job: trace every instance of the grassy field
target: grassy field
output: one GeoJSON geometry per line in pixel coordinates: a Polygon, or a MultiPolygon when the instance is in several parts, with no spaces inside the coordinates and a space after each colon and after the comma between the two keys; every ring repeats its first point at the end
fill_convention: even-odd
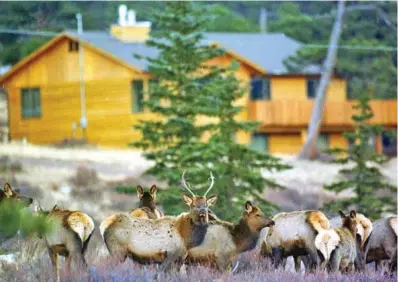
{"type": "MultiPolygon", "coordinates": [[[[295,281],[309,282],[328,281],[344,282],[353,281],[369,282],[382,281],[397,281],[397,276],[374,271],[373,266],[368,266],[364,273],[334,274],[328,274],[321,271],[312,274],[297,273],[290,269],[284,270],[282,269],[274,270],[269,261],[258,256],[256,251],[238,256],[239,265],[233,274],[223,274],[213,269],[201,266],[190,266],[186,267],[186,271],[182,272],[175,267],[166,274],[157,272],[157,266],[153,265],[146,266],[140,265],[128,260],[123,263],[118,263],[107,256],[96,256],[96,252],[91,251],[88,270],[84,270],[78,267],[74,267],[71,274],[67,273],[63,268],[61,271],[61,281],[92,282],[116,282],[139,281],[154,281],[155,277],[160,281],[248,281],[278,281],[282,282],[295,281]]],[[[52,267],[46,253],[44,253],[29,263],[22,264],[17,267],[10,267],[1,280],[13,282],[26,281],[52,281],[53,277],[52,267]]]]}

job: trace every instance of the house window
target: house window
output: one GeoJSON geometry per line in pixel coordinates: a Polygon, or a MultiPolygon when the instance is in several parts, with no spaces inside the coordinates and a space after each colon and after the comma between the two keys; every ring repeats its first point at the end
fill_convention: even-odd
{"type": "Polygon", "coordinates": [[[138,113],[143,111],[143,105],[144,93],[143,80],[133,80],[132,83],[132,109],[133,113],[138,113]]]}
{"type": "Polygon", "coordinates": [[[25,118],[40,117],[41,115],[41,108],[40,89],[38,88],[22,88],[21,91],[21,101],[22,117],[25,118]]]}
{"type": "Polygon", "coordinates": [[[325,133],[322,133],[318,135],[317,146],[320,151],[323,151],[328,149],[329,147],[329,135],[325,133]]]}
{"type": "Polygon", "coordinates": [[[251,136],[251,142],[249,146],[252,149],[261,152],[267,152],[268,150],[268,138],[267,134],[261,133],[256,133],[251,136]]]}
{"type": "Polygon", "coordinates": [[[267,78],[265,78],[256,77],[251,80],[251,100],[269,100],[271,99],[270,80],[267,78]]]}
{"type": "Polygon", "coordinates": [[[397,144],[396,131],[395,134],[390,134],[386,132],[383,132],[381,136],[382,140],[383,150],[383,154],[384,154],[388,156],[397,156],[397,144]]]}
{"type": "Polygon", "coordinates": [[[79,49],[79,44],[78,42],[73,40],[69,40],[69,52],[77,52],[79,49]]]}
{"type": "Polygon", "coordinates": [[[314,97],[315,99],[317,89],[319,84],[319,79],[307,79],[307,98],[313,99],[314,97]]]}

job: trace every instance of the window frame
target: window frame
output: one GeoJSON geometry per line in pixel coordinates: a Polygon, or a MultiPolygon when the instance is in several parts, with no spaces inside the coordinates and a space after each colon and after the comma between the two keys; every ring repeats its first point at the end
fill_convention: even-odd
{"type": "Polygon", "coordinates": [[[249,145],[250,149],[260,152],[265,153],[269,152],[269,135],[266,133],[258,132],[254,132],[256,133],[252,133],[250,143],[249,145]],[[254,146],[254,141],[256,137],[260,137],[259,136],[263,137],[264,145],[265,145],[263,149],[264,150],[260,150],[254,146]]]}
{"type": "Polygon", "coordinates": [[[316,97],[316,92],[320,82],[320,79],[318,78],[307,78],[306,81],[306,89],[307,99],[315,99],[316,97]],[[313,93],[313,98],[310,94],[311,90],[313,93]],[[310,84],[312,84],[311,88],[310,85],[310,84]]]}
{"type": "Polygon", "coordinates": [[[41,92],[39,87],[24,87],[20,89],[21,115],[23,119],[36,118],[40,118],[42,114],[41,103],[41,92]]]}
{"type": "Polygon", "coordinates": [[[271,79],[268,77],[262,77],[256,76],[251,79],[250,84],[251,87],[250,92],[250,100],[253,101],[263,100],[267,101],[272,99],[271,86],[271,79]],[[255,91],[253,83],[260,83],[261,85],[261,89],[259,92],[259,96],[258,94],[254,95],[254,91],[255,91]]]}
{"type": "Polygon", "coordinates": [[[135,79],[131,81],[131,89],[132,113],[136,114],[137,113],[142,113],[144,110],[144,104],[143,106],[144,98],[144,80],[142,79],[135,79]],[[140,84],[141,90],[140,88],[140,93],[137,93],[137,89],[136,89],[135,85],[138,85],[135,83],[140,83],[141,85],[140,84]]]}

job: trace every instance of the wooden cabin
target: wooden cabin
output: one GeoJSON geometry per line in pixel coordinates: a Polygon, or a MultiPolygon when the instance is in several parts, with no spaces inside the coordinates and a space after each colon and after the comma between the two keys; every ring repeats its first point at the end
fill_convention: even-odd
{"type": "MultiPolygon", "coordinates": [[[[140,133],[132,128],[140,120],[151,119],[155,116],[142,107],[142,101],[150,98],[151,75],[145,62],[134,57],[133,53],[149,56],[156,56],[157,51],[144,45],[149,35],[150,24],[146,23],[129,22],[111,26],[110,32],[100,31],[88,31],[78,36],[75,32],[63,32],[14,66],[0,78],[0,87],[4,88],[8,96],[9,132],[11,140],[25,139],[32,144],[54,144],[66,139],[76,139],[85,138],[87,142],[98,146],[126,148],[129,143],[140,139],[140,133]],[[82,48],[83,59],[79,61],[79,48],[82,48]]],[[[300,43],[282,34],[205,33],[207,44],[218,44],[226,49],[225,56],[213,59],[210,63],[226,66],[234,60],[240,63],[240,67],[236,74],[251,89],[240,102],[245,107],[239,118],[260,121],[259,131],[251,135],[244,133],[237,133],[237,141],[251,146],[256,149],[270,152],[291,154],[299,152],[304,141],[313,103],[316,86],[319,80],[320,68],[315,66],[298,74],[288,73],[282,62],[298,50],[300,43]]],[[[340,77],[333,77],[327,90],[327,99],[319,143],[320,147],[341,146],[348,146],[341,133],[352,126],[350,119],[352,101],[348,100],[346,82],[340,77]]],[[[375,112],[374,122],[393,128],[397,126],[397,100],[387,101],[372,101],[372,106],[375,112]]]]}

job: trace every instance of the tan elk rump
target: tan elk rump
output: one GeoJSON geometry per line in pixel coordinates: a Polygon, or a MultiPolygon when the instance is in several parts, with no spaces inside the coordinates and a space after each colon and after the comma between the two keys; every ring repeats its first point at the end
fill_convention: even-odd
{"type": "Polygon", "coordinates": [[[82,212],[61,209],[56,206],[50,211],[46,212],[39,210],[40,213],[45,215],[49,222],[53,224],[51,232],[45,235],[45,240],[53,267],[56,273],[57,281],[59,280],[58,255],[66,257],[66,262],[68,270],[71,271],[71,263],[73,260],[75,264],[86,266],[86,262],[84,256],[89,242],[95,228],[93,220],[86,214],[82,212]]]}

